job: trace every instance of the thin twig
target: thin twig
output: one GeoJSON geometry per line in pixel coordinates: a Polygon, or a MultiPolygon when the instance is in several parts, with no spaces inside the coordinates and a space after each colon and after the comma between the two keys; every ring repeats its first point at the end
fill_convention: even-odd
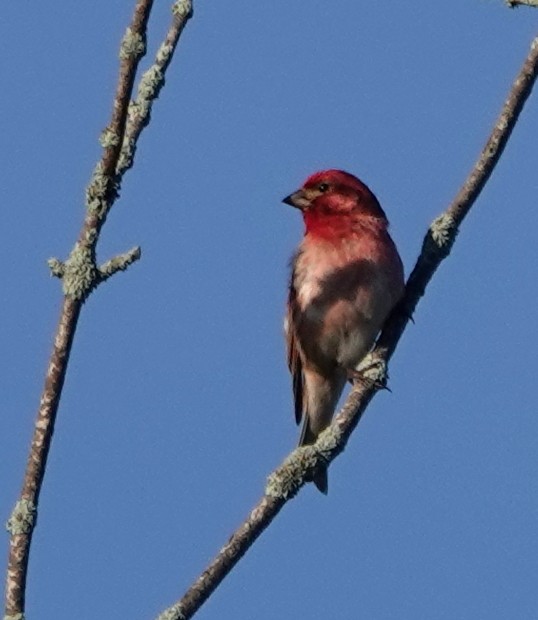
{"type": "Polygon", "coordinates": [[[73,341],[82,305],[90,292],[101,281],[137,258],[138,253],[134,251],[112,264],[104,264],[107,268],[102,274],[95,264],[95,249],[101,227],[116,197],[114,176],[124,137],[128,108],[139,60],[145,53],[146,27],[154,0],[137,0],[132,20],[123,40],[120,53],[120,69],[111,121],[102,142],[104,151],[99,165],[102,171],[101,185],[87,190],[93,197],[99,199],[99,209],[88,207],[79,239],[65,264],[53,258],[48,262],[52,272],[63,280],[64,298],[41,397],[21,493],[9,520],[10,544],[6,582],[5,605],[5,620],[23,620],[29,556],[32,538],[36,523],[38,503],[43,481],[57,413],[73,341]]]}
{"type": "Polygon", "coordinates": [[[182,32],[188,20],[192,15],[192,0],[177,0],[172,8],[173,16],[172,22],[163,42],[158,50],[153,64],[143,75],[140,81],[136,98],[129,106],[127,126],[116,171],[119,184],[126,171],[132,167],[137,143],[140,135],[149,122],[152,106],[165,82],[165,74],[173,55],[182,32]]]}
{"type": "Polygon", "coordinates": [[[94,175],[91,183],[87,190],[87,215],[79,237],[79,244],[91,248],[94,252],[100,230],[118,195],[115,173],[123,142],[127,120],[127,113],[139,62],[146,52],[146,31],[153,0],[137,0],[131,24],[127,29],[120,47],[120,68],[111,121],[101,136],[101,143],[105,151],[99,163],[100,175],[94,175]]]}
{"type": "Polygon", "coordinates": [[[506,0],[506,4],[507,4],[509,8],[515,8],[519,6],[526,6],[538,8],[538,0],[506,0]]]}
{"type": "Polygon", "coordinates": [[[412,314],[437,268],[448,255],[456,237],[460,225],[489,178],[503,151],[525,102],[530,94],[538,72],[538,38],[536,38],[519,74],[516,79],[488,140],[473,169],[452,203],[445,212],[432,223],[425,237],[421,253],[407,283],[404,300],[387,321],[374,350],[369,357],[368,366],[378,369],[373,381],[365,381],[355,384],[345,404],[329,428],[323,432],[313,446],[304,446],[293,451],[269,478],[264,496],[206,569],[178,602],[159,615],[158,620],[187,620],[191,618],[280,511],[284,504],[296,494],[319,465],[329,463],[343,450],[350,435],[360,420],[367,406],[379,388],[380,382],[385,376],[385,369],[412,314]]]}

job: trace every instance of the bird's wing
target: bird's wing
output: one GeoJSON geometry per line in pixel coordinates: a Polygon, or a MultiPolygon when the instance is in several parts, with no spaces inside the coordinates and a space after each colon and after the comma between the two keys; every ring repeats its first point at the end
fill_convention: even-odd
{"type": "Polygon", "coordinates": [[[297,424],[300,424],[303,414],[303,405],[305,385],[301,356],[298,346],[296,330],[297,318],[297,306],[295,292],[292,286],[290,288],[285,325],[287,349],[288,366],[292,377],[295,417],[297,424]]]}

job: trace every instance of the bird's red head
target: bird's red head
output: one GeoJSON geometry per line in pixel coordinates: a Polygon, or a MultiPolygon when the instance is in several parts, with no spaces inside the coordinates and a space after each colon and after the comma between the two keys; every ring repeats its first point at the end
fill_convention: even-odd
{"type": "Polygon", "coordinates": [[[283,202],[299,209],[303,212],[307,233],[318,229],[339,228],[347,222],[359,219],[377,220],[379,224],[386,226],[387,220],[384,212],[376,198],[369,188],[356,177],[344,171],[332,169],[318,172],[310,176],[299,190],[286,197],[283,202]]]}

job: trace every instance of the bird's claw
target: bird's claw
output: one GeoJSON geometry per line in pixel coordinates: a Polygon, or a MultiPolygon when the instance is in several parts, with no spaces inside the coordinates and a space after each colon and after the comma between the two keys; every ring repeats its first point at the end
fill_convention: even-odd
{"type": "Polygon", "coordinates": [[[359,383],[368,387],[372,387],[377,390],[385,390],[392,393],[392,390],[387,386],[388,376],[384,362],[378,361],[374,361],[357,369],[348,369],[347,372],[348,379],[353,383],[359,383]]]}

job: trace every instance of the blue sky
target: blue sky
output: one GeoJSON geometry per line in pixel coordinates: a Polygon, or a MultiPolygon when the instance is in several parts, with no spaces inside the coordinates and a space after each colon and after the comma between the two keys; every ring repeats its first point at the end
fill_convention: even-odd
{"type": "MultiPolygon", "coordinates": [[[[197,2],[136,158],[102,236],[98,254],[103,260],[140,243],[144,259],[100,288],[84,307],[65,387],[32,549],[27,605],[28,619],[151,618],[181,595],[260,497],[266,477],[297,442],[281,328],[289,257],[303,230],[298,213],[279,202],[317,168],[340,167],[358,175],[374,190],[392,221],[392,231],[409,274],[429,222],[447,205],[464,179],[483,144],[536,31],[538,12],[508,9],[498,0],[360,3],[353,0],[294,2],[197,2]]],[[[498,167],[463,228],[450,258],[441,266],[391,364],[391,393],[378,394],[342,456],[333,464],[328,498],[307,487],[288,505],[196,617],[203,619],[366,618],[370,620],[535,620],[538,612],[538,417],[536,413],[537,206],[536,141],[538,134],[538,98],[533,94],[498,167]]],[[[117,69],[117,50],[134,2],[58,2],[54,5],[6,1],[0,10],[3,241],[0,245],[3,291],[0,445],[0,514],[6,520],[18,493],[61,298],[59,283],[48,277],[46,258],[67,256],[82,222],[84,188],[100,152],[97,137],[109,119],[117,69]]],[[[169,3],[156,0],[148,47],[154,51],[168,25],[169,3]]]]}

